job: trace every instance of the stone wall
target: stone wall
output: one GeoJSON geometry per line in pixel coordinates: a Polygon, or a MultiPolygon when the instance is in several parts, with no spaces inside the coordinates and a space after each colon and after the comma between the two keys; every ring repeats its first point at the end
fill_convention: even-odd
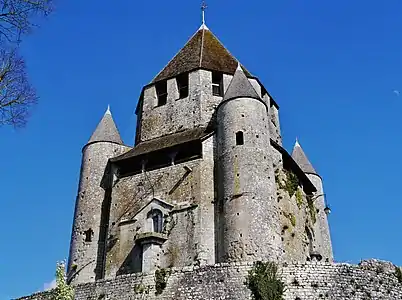
{"type": "Polygon", "coordinates": [[[214,142],[214,136],[210,137],[202,141],[203,158],[190,161],[122,178],[116,182],[112,192],[111,200],[106,261],[105,266],[105,278],[113,278],[117,275],[128,273],[138,272],[142,270],[141,261],[142,250],[136,243],[135,239],[136,235],[149,232],[144,223],[146,215],[152,207],[148,207],[150,201],[155,198],[163,201],[172,207],[169,211],[164,211],[164,233],[168,239],[161,246],[161,252],[158,256],[158,263],[160,267],[181,267],[196,264],[215,264],[214,209],[214,164],[213,160],[214,142]],[[145,215],[140,213],[144,209],[145,215]]]}
{"type": "Polygon", "coordinates": [[[15,300],[53,300],[52,295],[52,291],[44,291],[46,292],[41,292],[33,294],[29,296],[22,297],[15,300]]]}
{"type": "Polygon", "coordinates": [[[283,260],[290,263],[301,262],[311,259],[311,253],[319,253],[324,261],[329,262],[333,261],[331,241],[329,233],[328,220],[324,210],[324,205],[322,183],[319,176],[311,174],[309,177],[317,188],[317,195],[309,198],[306,194],[301,184],[297,182],[297,176],[290,170],[285,170],[282,155],[277,149],[272,149],[273,161],[275,172],[276,190],[277,192],[276,197],[279,208],[281,231],[281,240],[283,244],[283,260]]]}
{"type": "MultiPolygon", "coordinates": [[[[248,272],[252,267],[252,263],[223,263],[212,266],[196,267],[172,268],[166,279],[166,287],[161,289],[161,293],[156,296],[155,281],[155,274],[142,274],[142,273],[118,276],[114,279],[97,281],[76,286],[75,300],[93,300],[102,299],[125,300],[129,299],[134,300],[146,299],[151,300],[163,300],[168,299],[183,300],[220,299],[243,300],[251,299],[250,291],[244,283],[248,272]]],[[[320,299],[343,300],[355,300],[378,299],[389,300],[402,299],[402,284],[395,275],[395,267],[392,263],[375,260],[362,261],[359,265],[310,262],[301,264],[283,265],[281,269],[282,280],[286,286],[284,300],[311,300],[320,299]]],[[[43,293],[21,298],[18,300],[52,300],[50,292],[43,293]]],[[[158,280],[159,285],[164,281],[158,280]]]]}
{"type": "Polygon", "coordinates": [[[100,184],[109,158],[119,155],[128,150],[129,148],[125,146],[108,142],[98,142],[87,145],[83,150],[79,186],[74,215],[69,257],[68,270],[71,271],[74,264],[77,269],[77,273],[72,277],[73,282],[77,284],[82,282],[95,281],[98,272],[98,267],[103,255],[98,252],[98,241],[101,235],[101,228],[102,206],[108,197],[108,195],[100,184]]]}
{"type": "MultiPolygon", "coordinates": [[[[187,267],[180,269],[173,268],[167,279],[167,286],[160,295],[156,295],[154,274],[134,274],[120,276],[112,280],[104,280],[93,283],[84,284],[77,287],[75,300],[118,299],[173,299],[177,300],[184,299],[227,299],[240,300],[251,299],[251,294],[244,282],[252,263],[238,263],[226,264],[222,263],[214,266],[196,267],[187,267]]],[[[286,290],[284,300],[343,299],[402,299],[402,285],[395,275],[395,266],[390,263],[372,260],[365,261],[358,265],[320,263],[312,262],[282,266],[282,279],[286,286],[286,290]]]]}
{"type": "Polygon", "coordinates": [[[250,261],[271,259],[278,261],[282,256],[282,250],[280,218],[276,198],[276,189],[268,128],[269,124],[266,105],[260,101],[252,98],[240,97],[222,103],[217,110],[217,117],[219,121],[217,127],[218,191],[219,204],[222,205],[219,228],[223,231],[220,242],[219,261],[250,261]]]}

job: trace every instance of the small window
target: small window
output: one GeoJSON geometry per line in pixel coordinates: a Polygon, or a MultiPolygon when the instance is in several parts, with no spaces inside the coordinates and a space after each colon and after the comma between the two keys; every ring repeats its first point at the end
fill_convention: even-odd
{"type": "Polygon", "coordinates": [[[243,145],[244,143],[244,138],[243,133],[244,132],[240,131],[236,133],[236,145],[243,145]]]}
{"type": "Polygon", "coordinates": [[[162,212],[158,209],[153,209],[150,213],[150,215],[149,215],[152,219],[153,231],[159,233],[161,233],[163,230],[163,216],[162,212]]]}
{"type": "Polygon", "coordinates": [[[167,82],[165,81],[161,82],[156,84],[156,90],[158,101],[157,107],[158,106],[162,106],[166,104],[167,102],[167,82]]]}
{"type": "Polygon", "coordinates": [[[179,99],[185,98],[188,97],[189,89],[189,78],[188,73],[186,73],[178,76],[176,79],[179,92],[179,99]]]}
{"type": "Polygon", "coordinates": [[[92,241],[92,237],[94,233],[92,229],[90,227],[88,230],[84,232],[85,238],[85,242],[90,242],[92,241]]]}
{"type": "Polygon", "coordinates": [[[214,96],[223,96],[223,74],[218,72],[212,72],[212,92],[214,96]]]}

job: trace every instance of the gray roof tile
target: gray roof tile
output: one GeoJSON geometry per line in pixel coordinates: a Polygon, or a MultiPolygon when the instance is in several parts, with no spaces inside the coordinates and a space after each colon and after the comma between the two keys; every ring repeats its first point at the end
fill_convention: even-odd
{"type": "Polygon", "coordinates": [[[164,149],[175,146],[181,144],[200,139],[208,134],[208,131],[203,127],[197,127],[199,128],[190,129],[180,132],[160,137],[147,141],[141,142],[129,151],[121,155],[111,159],[112,162],[120,161],[126,159],[135,157],[149,153],[159,150],[164,149]]]}
{"type": "Polygon", "coordinates": [[[260,97],[254,88],[249,81],[244,72],[242,68],[239,64],[226,92],[223,99],[224,101],[229,100],[234,98],[238,98],[242,97],[249,98],[261,99],[260,97]]]}
{"type": "Polygon", "coordinates": [[[292,152],[292,157],[302,170],[306,173],[318,174],[310,162],[300,145],[298,141],[296,139],[296,142],[292,152]]]}
{"type": "Polygon", "coordinates": [[[121,138],[117,128],[111,114],[109,107],[108,108],[103,117],[97,126],[95,130],[89,140],[88,143],[100,142],[100,141],[117,143],[118,144],[123,144],[123,142],[121,138]]]}
{"type": "MultiPolygon", "coordinates": [[[[190,38],[190,40],[185,45],[152,81],[152,83],[176,76],[182,73],[188,72],[199,68],[231,74],[234,74],[238,63],[237,59],[229,52],[210,30],[203,26],[190,38]]],[[[251,77],[251,74],[245,69],[246,76],[251,77]]]]}

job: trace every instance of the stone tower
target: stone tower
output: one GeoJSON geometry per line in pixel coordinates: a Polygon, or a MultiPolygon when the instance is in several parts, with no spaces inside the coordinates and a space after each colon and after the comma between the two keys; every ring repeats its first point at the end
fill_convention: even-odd
{"type": "Polygon", "coordinates": [[[111,114],[109,107],[108,108],[89,140],[87,144],[83,147],[78,193],[76,201],[69,256],[68,269],[69,279],[73,284],[94,281],[97,273],[96,267],[102,263],[103,257],[102,253],[98,253],[98,249],[104,249],[98,245],[104,242],[100,239],[101,227],[102,205],[109,195],[100,185],[109,158],[119,155],[126,147],[124,146],[111,114]]]}
{"type": "Polygon", "coordinates": [[[220,198],[222,209],[222,250],[221,257],[222,261],[261,260],[278,260],[282,253],[281,244],[279,215],[276,203],[276,190],[273,164],[271,152],[269,127],[269,107],[256,92],[239,65],[229,86],[217,110],[217,129],[219,177],[218,176],[220,198]]]}
{"type": "Polygon", "coordinates": [[[333,257],[332,246],[327,215],[329,207],[326,205],[322,179],[318,174],[307,157],[297,139],[292,152],[292,157],[298,164],[303,171],[314,185],[317,190],[313,197],[314,204],[317,210],[317,221],[314,225],[313,232],[315,233],[313,245],[313,252],[320,256],[324,260],[328,262],[333,262],[333,257]]]}
{"type": "Polygon", "coordinates": [[[74,284],[88,282],[103,278],[111,279],[119,275],[138,272],[149,273],[161,268],[182,267],[194,265],[212,265],[218,262],[230,262],[266,260],[277,261],[304,261],[310,257],[310,250],[315,250],[330,261],[332,257],[331,248],[323,245],[330,238],[324,212],[321,181],[315,171],[307,170],[297,151],[293,157],[282,147],[279,117],[279,107],[259,79],[246,70],[203,23],[183,47],[142,91],[136,110],[137,118],[135,146],[131,148],[123,145],[109,110],[105,114],[83,151],[80,180],[75,212],[68,270],[70,279],[74,284]],[[310,200],[314,192],[317,197],[317,208],[320,212],[316,222],[314,206],[310,200]]]}

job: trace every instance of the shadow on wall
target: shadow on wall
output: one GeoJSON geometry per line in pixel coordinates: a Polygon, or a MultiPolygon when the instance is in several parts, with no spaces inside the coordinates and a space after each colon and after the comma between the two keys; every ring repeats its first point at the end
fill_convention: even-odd
{"type": "Polygon", "coordinates": [[[100,279],[104,277],[104,270],[106,255],[106,240],[107,236],[109,219],[110,212],[111,198],[112,190],[113,189],[109,188],[105,190],[104,199],[102,203],[101,213],[100,228],[98,244],[98,248],[96,264],[95,271],[95,278],[96,280],[100,279]]]}
{"type": "Polygon", "coordinates": [[[120,267],[116,274],[116,276],[133,273],[141,272],[142,270],[142,246],[136,244],[132,249],[125,259],[123,263],[120,267]]]}

